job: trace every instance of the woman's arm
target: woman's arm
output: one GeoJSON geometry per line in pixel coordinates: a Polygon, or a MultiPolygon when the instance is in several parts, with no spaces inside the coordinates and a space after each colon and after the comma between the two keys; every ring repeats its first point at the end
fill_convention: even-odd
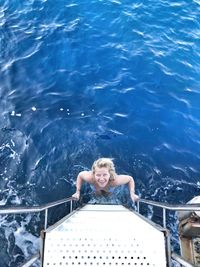
{"type": "Polygon", "coordinates": [[[83,171],[79,173],[77,177],[76,184],[76,192],[71,196],[74,198],[79,199],[80,197],[80,193],[83,181],[90,182],[91,182],[92,178],[91,172],[85,171],[83,171]]]}
{"type": "Polygon", "coordinates": [[[80,192],[83,180],[80,172],[77,177],[76,184],[76,192],[71,196],[74,198],[79,199],[80,197],[80,192]]]}
{"type": "Polygon", "coordinates": [[[133,177],[128,175],[118,175],[114,183],[117,185],[115,186],[127,184],[129,188],[130,196],[133,202],[137,201],[139,198],[135,193],[135,183],[133,177]]]}

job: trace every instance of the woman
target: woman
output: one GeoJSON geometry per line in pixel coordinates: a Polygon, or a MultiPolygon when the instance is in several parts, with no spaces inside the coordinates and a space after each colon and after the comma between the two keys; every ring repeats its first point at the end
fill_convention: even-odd
{"type": "Polygon", "coordinates": [[[93,163],[91,171],[83,171],[79,173],[77,178],[76,185],[76,192],[71,196],[77,199],[81,198],[80,197],[80,192],[82,184],[84,181],[89,183],[93,188],[97,194],[104,195],[107,193],[112,192],[112,188],[122,185],[127,184],[129,187],[130,196],[133,202],[137,201],[138,197],[135,193],[135,185],[134,181],[132,177],[127,175],[120,175],[116,174],[114,164],[112,160],[108,158],[100,158],[93,163]]]}

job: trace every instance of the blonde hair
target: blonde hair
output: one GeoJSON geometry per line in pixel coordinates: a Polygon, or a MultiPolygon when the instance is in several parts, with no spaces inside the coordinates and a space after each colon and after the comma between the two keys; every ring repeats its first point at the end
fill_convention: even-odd
{"type": "Polygon", "coordinates": [[[116,175],[115,168],[113,161],[111,158],[99,158],[98,160],[94,161],[93,165],[92,166],[92,172],[94,176],[95,172],[95,169],[96,167],[101,168],[103,167],[107,168],[110,174],[110,181],[113,181],[114,180],[116,175]]]}

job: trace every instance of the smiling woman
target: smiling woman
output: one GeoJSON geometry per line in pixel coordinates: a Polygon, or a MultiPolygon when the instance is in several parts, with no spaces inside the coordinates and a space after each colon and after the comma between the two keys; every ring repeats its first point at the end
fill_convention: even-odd
{"type": "Polygon", "coordinates": [[[135,184],[132,176],[126,175],[118,175],[115,171],[115,169],[113,161],[109,158],[100,158],[93,163],[91,171],[83,171],[78,174],[76,184],[76,192],[71,196],[77,199],[81,198],[80,197],[80,193],[82,184],[84,181],[87,182],[92,185],[96,194],[105,196],[107,192],[108,194],[112,192],[112,188],[114,188],[118,186],[126,184],[129,186],[130,196],[133,202],[137,201],[138,197],[135,193],[135,184]]]}

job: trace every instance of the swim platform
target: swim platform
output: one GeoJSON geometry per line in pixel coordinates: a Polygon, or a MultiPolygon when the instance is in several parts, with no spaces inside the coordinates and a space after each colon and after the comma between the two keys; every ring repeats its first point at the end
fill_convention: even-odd
{"type": "Polygon", "coordinates": [[[83,266],[133,266],[164,267],[168,266],[168,253],[166,243],[166,237],[169,233],[163,228],[153,223],[134,211],[132,211],[121,205],[97,205],[88,204],[74,211],[52,226],[46,229],[43,233],[43,257],[42,261],[43,267],[68,266],[78,267],[83,266]]]}

